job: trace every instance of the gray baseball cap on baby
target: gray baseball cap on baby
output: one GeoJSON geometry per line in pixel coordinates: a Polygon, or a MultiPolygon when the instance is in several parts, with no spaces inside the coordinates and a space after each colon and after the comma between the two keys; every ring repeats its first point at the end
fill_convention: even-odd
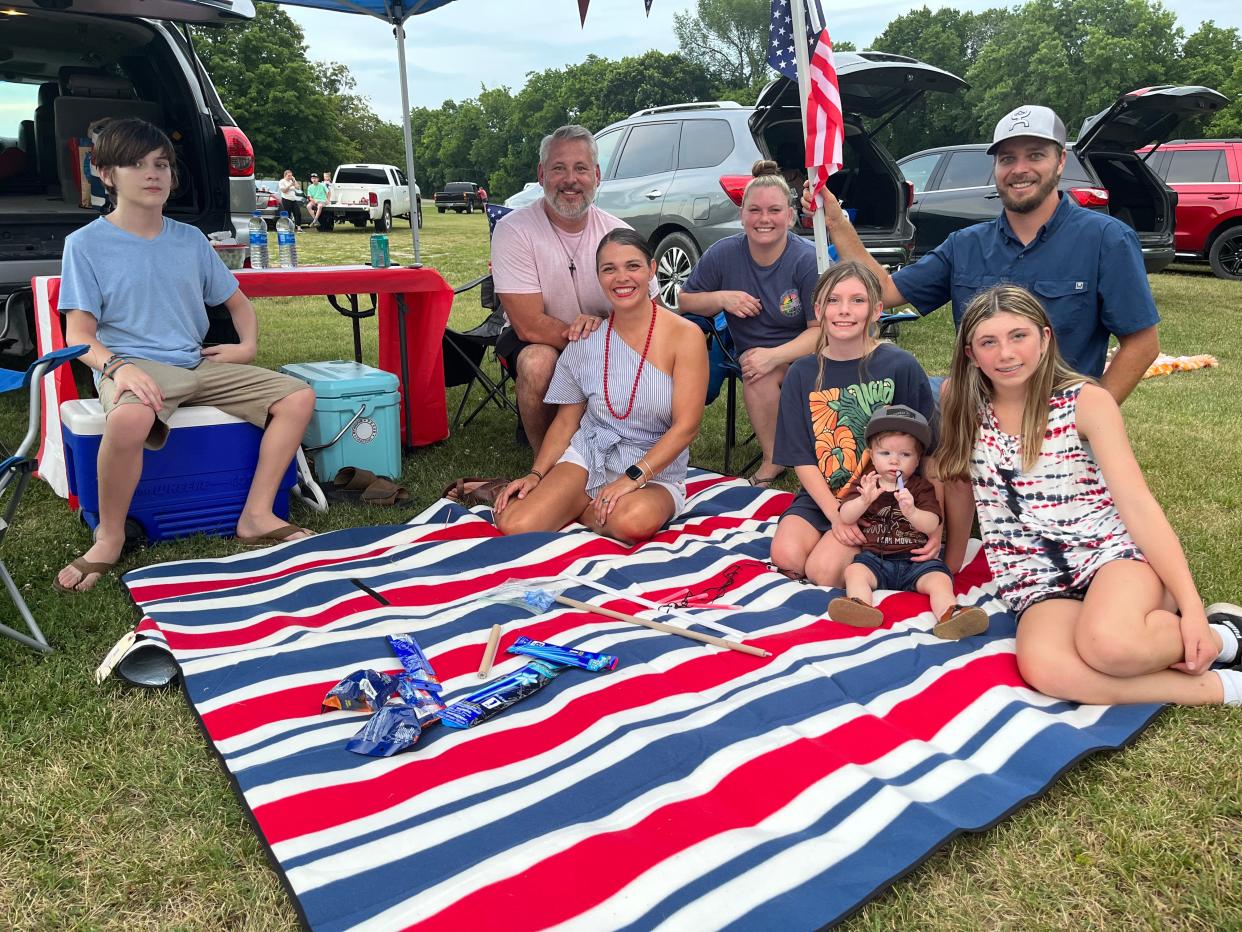
{"type": "Polygon", "coordinates": [[[993,155],[1000,143],[1011,138],[1029,136],[1052,141],[1064,148],[1067,137],[1065,125],[1052,109],[1043,106],[1023,105],[1007,113],[996,125],[991,146],[986,150],[988,155],[993,155]]]}

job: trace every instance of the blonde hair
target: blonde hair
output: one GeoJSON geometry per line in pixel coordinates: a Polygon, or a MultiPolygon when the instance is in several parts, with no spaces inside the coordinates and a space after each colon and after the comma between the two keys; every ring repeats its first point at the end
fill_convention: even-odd
{"type": "Polygon", "coordinates": [[[1038,299],[1027,290],[1016,285],[1000,284],[977,294],[967,306],[956,337],[950,376],[943,395],[940,443],[937,452],[937,476],[945,480],[967,480],[970,476],[971,459],[978,432],[981,412],[993,395],[992,383],[966,352],[980,324],[1002,313],[1012,314],[1033,323],[1049,340],[1034,373],[1027,383],[1020,436],[1023,470],[1030,470],[1038,459],[1047,427],[1050,395],[1056,392],[1091,379],[1069,368],[1060,354],[1050,320],[1038,299]]]}
{"type": "MultiPolygon", "coordinates": [[[[822,273],[817,281],[813,294],[813,302],[820,321],[820,331],[816,343],[815,352],[818,362],[815,390],[822,390],[825,359],[824,351],[829,343],[822,305],[838,285],[847,280],[858,280],[867,294],[869,313],[882,301],[881,295],[882,289],[878,278],[869,267],[854,261],[843,261],[831,266],[822,273]]],[[[867,335],[868,341],[864,354],[859,361],[860,381],[865,381],[866,364],[879,342],[878,325],[873,322],[868,325],[867,335]]]]}
{"type": "Polygon", "coordinates": [[[742,199],[742,206],[745,207],[751,192],[765,188],[775,188],[781,191],[787,204],[792,205],[793,199],[792,189],[781,173],[781,169],[775,161],[761,159],[754,162],[752,166],[752,180],[747,183],[742,199]]]}

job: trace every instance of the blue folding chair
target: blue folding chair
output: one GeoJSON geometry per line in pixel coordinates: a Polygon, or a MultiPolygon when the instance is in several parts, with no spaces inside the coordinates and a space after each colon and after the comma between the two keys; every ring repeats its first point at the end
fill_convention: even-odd
{"type": "MultiPolygon", "coordinates": [[[[12,455],[0,462],[0,503],[5,501],[0,519],[0,547],[14,519],[18,506],[37,463],[26,455],[37,442],[41,421],[39,379],[59,366],[87,352],[88,345],[76,345],[51,352],[34,361],[25,372],[0,369],[0,394],[27,387],[30,393],[28,427],[25,436],[12,455]]],[[[52,649],[37,624],[1,557],[0,578],[30,634],[26,634],[0,623],[0,634],[15,640],[40,652],[51,653],[52,649]]]]}
{"type": "MultiPolygon", "coordinates": [[[[725,312],[721,311],[711,318],[687,313],[682,316],[701,327],[708,341],[709,363],[709,382],[705,404],[711,405],[720,394],[721,388],[725,388],[726,406],[726,419],[724,445],[724,473],[733,475],[732,464],[733,454],[737,445],[737,385],[742,376],[733,342],[728,330],[725,312]]],[[[761,462],[763,454],[757,453],[743,466],[738,474],[744,474],[761,462]]],[[[743,444],[748,444],[756,438],[753,432],[743,444]]]]}

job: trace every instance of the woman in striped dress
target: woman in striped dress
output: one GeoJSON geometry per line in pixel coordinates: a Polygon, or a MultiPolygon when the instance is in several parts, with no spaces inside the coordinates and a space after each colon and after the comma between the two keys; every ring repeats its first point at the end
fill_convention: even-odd
{"type": "Polygon", "coordinates": [[[647,241],[629,229],[617,229],[604,236],[597,250],[597,274],[613,308],[606,325],[568,345],[561,355],[544,401],[560,406],[529,474],[509,484],[495,502],[496,525],[504,534],[557,530],[575,519],[598,533],[629,543],[650,538],[684,506],[689,443],[697,436],[703,411],[708,375],[706,344],[700,329],[650,300],[649,283],[656,270],[647,241]]]}
{"type": "MultiPolygon", "coordinates": [[[[1242,609],[1224,602],[1204,608],[1176,535],[1147,486],[1128,441],[1118,406],[1108,391],[1064,365],[1047,315],[1035,296],[1017,286],[1001,285],[979,294],[966,309],[958,334],[951,376],[945,390],[937,468],[941,479],[971,481],[987,561],[1001,597],[1018,616],[1017,661],[1025,681],[1049,696],[1092,704],[1155,702],[1242,704],[1238,642],[1242,609]]],[[[969,526],[968,516],[948,522],[951,537],[969,526]]],[[[962,540],[949,540],[949,553],[962,553],[962,540]]]]}

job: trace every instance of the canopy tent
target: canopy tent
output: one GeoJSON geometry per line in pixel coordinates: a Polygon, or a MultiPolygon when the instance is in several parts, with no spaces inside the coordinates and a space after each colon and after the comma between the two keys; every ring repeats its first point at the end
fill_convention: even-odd
{"type": "MultiPolygon", "coordinates": [[[[405,50],[405,23],[410,17],[430,12],[453,2],[453,0],[411,0],[407,3],[391,0],[274,0],[280,4],[371,16],[390,23],[393,27],[397,47],[407,179],[411,188],[411,231],[415,262],[421,261],[419,236],[413,190],[416,180],[414,167],[405,50]]],[[[577,0],[580,19],[584,23],[590,0],[577,0]]],[[[646,10],[650,12],[651,0],[644,0],[646,10]]]]}

